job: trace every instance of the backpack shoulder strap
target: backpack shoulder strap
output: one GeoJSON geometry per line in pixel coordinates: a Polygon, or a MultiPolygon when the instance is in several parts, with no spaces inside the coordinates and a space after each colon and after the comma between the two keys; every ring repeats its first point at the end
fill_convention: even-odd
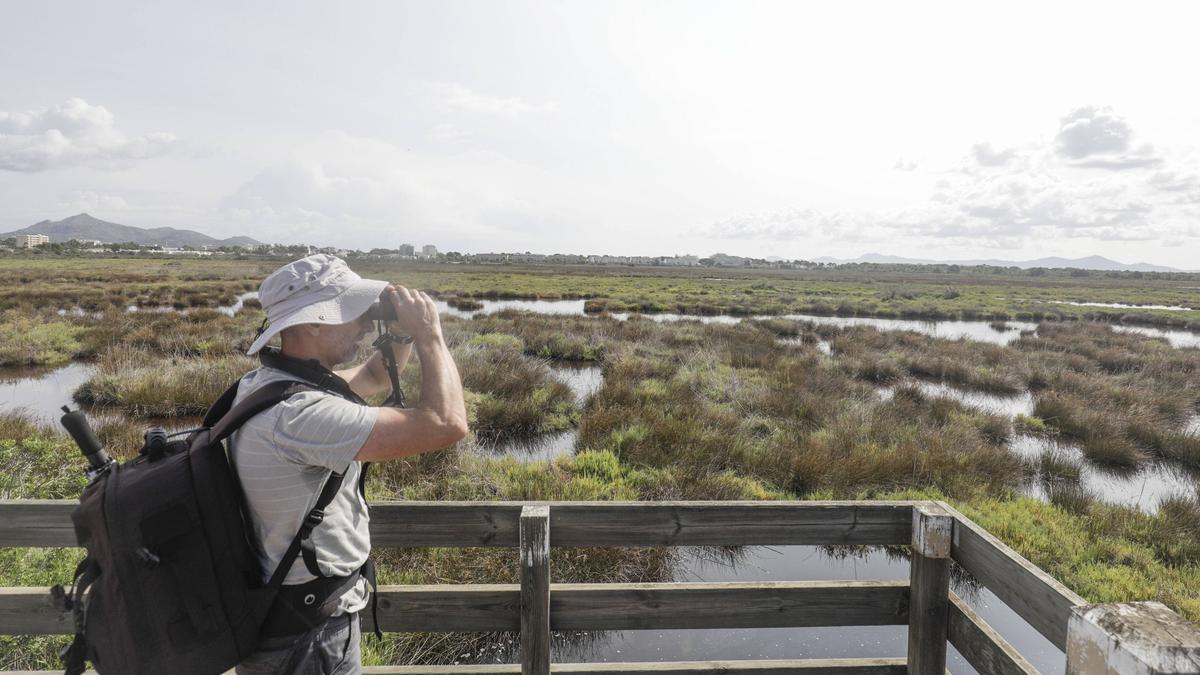
{"type": "Polygon", "coordinates": [[[239,387],[240,382],[240,378],[232,383],[218,398],[210,407],[206,412],[203,418],[201,426],[204,428],[211,428],[231,409],[239,387]]]}
{"type": "Polygon", "coordinates": [[[313,531],[323,520],[326,509],[336,496],[343,483],[344,473],[331,472],[326,479],[316,502],[303,521],[301,527],[281,559],[268,584],[272,589],[281,586],[297,557],[302,555],[303,561],[310,573],[319,578],[330,578],[318,568],[313,541],[311,537],[313,531]]]}
{"type": "MultiPolygon", "coordinates": [[[[209,443],[218,443],[229,436],[251,418],[298,393],[316,389],[313,385],[299,381],[284,380],[265,384],[244,398],[225,413],[212,425],[208,439],[209,443]]],[[[221,396],[210,411],[210,415],[231,391],[236,392],[236,384],[221,396]]],[[[204,421],[208,422],[208,415],[204,421]]]]}

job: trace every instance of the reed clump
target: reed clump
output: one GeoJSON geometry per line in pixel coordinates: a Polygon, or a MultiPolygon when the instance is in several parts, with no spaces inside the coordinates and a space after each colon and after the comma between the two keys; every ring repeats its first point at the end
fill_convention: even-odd
{"type": "Polygon", "coordinates": [[[52,366],[64,364],[81,353],[83,347],[80,340],[83,328],[69,321],[43,313],[25,313],[9,310],[0,313],[0,366],[52,366]]]}
{"type": "Polygon", "coordinates": [[[490,441],[500,441],[565,430],[573,425],[578,416],[575,397],[569,386],[554,377],[545,361],[524,355],[521,341],[517,337],[495,334],[487,334],[474,337],[453,350],[465,388],[475,395],[471,397],[472,427],[478,437],[490,441]]]}
{"type": "Polygon", "coordinates": [[[135,348],[118,347],[108,350],[99,360],[95,373],[79,387],[74,396],[77,402],[90,407],[113,408],[128,416],[136,418],[202,416],[214,400],[233,382],[257,366],[253,360],[243,355],[202,358],[174,357],[165,358],[135,348]]]}

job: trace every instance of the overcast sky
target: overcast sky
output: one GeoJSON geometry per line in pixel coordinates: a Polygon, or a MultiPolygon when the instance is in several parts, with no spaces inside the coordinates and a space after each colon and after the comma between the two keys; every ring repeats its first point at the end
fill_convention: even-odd
{"type": "Polygon", "coordinates": [[[265,241],[365,247],[434,243],[442,250],[658,254],[718,252],[755,256],[852,257],[869,252],[936,258],[1078,256],[1091,254],[1195,268],[1200,250],[1200,87],[1196,86],[1198,12],[1188,3],[1060,3],[558,2],[289,2],[271,3],[6,2],[0,27],[0,232],[82,212],[127,225],[187,227],[220,237],[244,233],[265,241]]]}

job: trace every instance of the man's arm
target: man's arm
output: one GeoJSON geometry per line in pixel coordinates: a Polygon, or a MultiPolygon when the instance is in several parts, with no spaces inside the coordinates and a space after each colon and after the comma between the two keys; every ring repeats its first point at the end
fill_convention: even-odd
{"type": "MultiPolygon", "coordinates": [[[[391,383],[385,363],[380,352],[376,350],[365,362],[356,366],[334,372],[347,382],[355,393],[364,398],[391,390],[391,383]]],[[[402,372],[409,361],[412,351],[412,344],[400,344],[394,343],[391,347],[395,356],[398,372],[402,372]]]]}
{"type": "Polygon", "coordinates": [[[397,323],[400,329],[414,337],[415,350],[420,361],[422,374],[420,400],[418,406],[410,409],[380,408],[373,429],[355,458],[361,461],[378,461],[398,458],[444,448],[465,437],[468,432],[467,417],[460,376],[443,337],[436,308],[432,300],[423,293],[400,289],[387,291],[397,308],[397,323]]]}

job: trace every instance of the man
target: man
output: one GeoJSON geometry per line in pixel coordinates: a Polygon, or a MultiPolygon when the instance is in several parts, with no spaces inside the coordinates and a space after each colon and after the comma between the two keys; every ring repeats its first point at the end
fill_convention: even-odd
{"type": "MultiPolygon", "coordinates": [[[[257,652],[237,666],[238,675],[268,673],[325,675],[361,672],[358,612],[368,604],[368,582],[358,574],[370,552],[367,508],[360,483],[364,463],[394,459],[450,446],[468,434],[461,380],[445,342],[434,302],[424,293],[361,278],[336,256],[312,255],[282,267],[263,281],[259,295],[269,323],[247,351],[261,354],[264,365],[241,378],[237,400],[271,381],[303,379],[322,388],[299,393],[248,421],[231,439],[231,456],[244,490],[265,578],[275,570],[331,475],[343,474],[341,485],[311,535],[312,547],[307,560],[296,559],[284,581],[284,598],[289,589],[302,592],[329,576],[347,580],[318,605],[334,608],[332,617],[314,627],[269,619],[257,652]],[[371,407],[361,400],[391,388],[387,368],[378,352],[359,366],[334,372],[333,367],[352,360],[372,325],[365,313],[376,300],[392,304],[397,318],[388,327],[394,336],[412,336],[411,344],[388,345],[401,369],[414,349],[419,359],[422,378],[419,404],[414,408],[371,407]],[[266,345],[276,334],[282,339],[278,351],[266,345]]],[[[305,594],[301,604],[312,604],[313,596],[305,594]]]]}

